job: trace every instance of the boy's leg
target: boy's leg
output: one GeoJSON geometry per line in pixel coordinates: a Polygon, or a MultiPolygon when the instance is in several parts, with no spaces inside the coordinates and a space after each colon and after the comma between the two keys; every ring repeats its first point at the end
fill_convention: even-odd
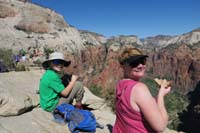
{"type": "Polygon", "coordinates": [[[61,97],[59,101],[59,104],[66,103],[72,103],[74,98],[75,100],[76,98],[76,103],[80,103],[80,105],[84,95],[84,91],[85,93],[82,83],[80,81],[76,81],[76,82],[73,88],[67,97],[61,97]]]}

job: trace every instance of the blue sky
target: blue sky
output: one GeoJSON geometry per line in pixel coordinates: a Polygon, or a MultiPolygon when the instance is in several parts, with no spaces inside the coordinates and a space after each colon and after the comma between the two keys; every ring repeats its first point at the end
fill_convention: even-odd
{"type": "Polygon", "coordinates": [[[78,29],[87,30],[101,34],[107,37],[121,35],[135,35],[141,38],[158,35],[179,35],[200,27],[200,0],[32,0],[32,2],[36,3],[42,6],[47,7],[54,10],[58,13],[62,15],[67,23],[77,28],[78,29]]]}

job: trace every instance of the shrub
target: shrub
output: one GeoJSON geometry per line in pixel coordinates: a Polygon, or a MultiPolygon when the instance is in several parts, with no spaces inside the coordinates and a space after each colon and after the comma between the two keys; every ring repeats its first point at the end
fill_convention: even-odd
{"type": "Polygon", "coordinates": [[[94,86],[92,87],[91,87],[90,91],[95,95],[102,98],[102,88],[98,86],[94,86]]]}
{"type": "Polygon", "coordinates": [[[6,67],[10,68],[8,69],[13,69],[14,67],[13,57],[13,53],[11,49],[1,49],[0,47],[0,60],[3,60],[4,64],[5,62],[6,67]]]}
{"type": "Polygon", "coordinates": [[[107,92],[106,92],[104,97],[108,105],[108,107],[109,105],[114,113],[115,111],[115,89],[113,88],[109,89],[108,88],[107,92]]]}
{"type": "Polygon", "coordinates": [[[33,61],[33,63],[39,66],[41,66],[42,62],[41,59],[37,59],[36,61],[33,61]]]}
{"type": "Polygon", "coordinates": [[[15,68],[15,71],[26,71],[26,68],[24,64],[20,63],[18,63],[15,68]]]}
{"type": "Polygon", "coordinates": [[[50,54],[54,52],[54,50],[50,48],[46,47],[44,47],[44,52],[47,58],[48,58],[50,54]]]}
{"type": "Polygon", "coordinates": [[[170,93],[166,96],[165,101],[166,106],[169,116],[169,120],[168,127],[171,129],[177,130],[179,125],[181,122],[180,117],[179,119],[179,114],[185,110],[188,104],[189,103],[187,99],[184,95],[179,92],[175,90],[176,91],[172,91],[172,93],[170,93]]]}
{"type": "Polygon", "coordinates": [[[148,78],[145,77],[144,79],[143,77],[141,81],[147,85],[150,90],[151,94],[154,96],[156,96],[158,92],[158,88],[159,88],[156,82],[152,79],[147,77],[148,78]]]}

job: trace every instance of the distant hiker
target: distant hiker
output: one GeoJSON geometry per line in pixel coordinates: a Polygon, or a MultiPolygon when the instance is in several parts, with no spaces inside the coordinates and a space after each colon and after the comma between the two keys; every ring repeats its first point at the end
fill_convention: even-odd
{"type": "Polygon", "coordinates": [[[18,55],[14,55],[14,61],[15,67],[18,63],[19,61],[20,63],[20,56],[18,55]]]}
{"type": "Polygon", "coordinates": [[[82,108],[82,107],[81,103],[83,98],[84,92],[83,86],[81,82],[77,81],[78,80],[78,76],[74,75],[72,75],[71,74],[69,83],[65,84],[66,86],[63,84],[59,74],[63,71],[63,67],[66,67],[70,65],[71,61],[68,61],[64,59],[64,55],[61,53],[55,52],[51,54],[50,54],[48,59],[41,64],[46,71],[43,75],[40,81],[39,91],[40,99],[40,104],[42,108],[46,111],[51,112],[55,109],[56,106],[62,103],[68,103],[72,104],[74,98],[76,101],[76,105],[74,105],[78,108],[82,108]]]}
{"type": "Polygon", "coordinates": [[[119,61],[124,71],[124,78],[119,81],[116,86],[116,121],[113,128],[113,133],[157,133],[162,131],[166,128],[168,121],[168,115],[164,103],[164,96],[170,92],[170,87],[166,87],[161,86],[156,99],[153,98],[148,87],[143,83],[139,80],[144,76],[146,67],[146,59],[148,56],[143,54],[139,49],[133,48],[126,48],[123,52],[119,58],[119,61]]]}
{"type": "Polygon", "coordinates": [[[21,60],[23,62],[27,61],[26,60],[26,56],[24,55],[22,55],[21,60]]]}
{"type": "Polygon", "coordinates": [[[24,49],[20,49],[19,51],[19,55],[22,56],[23,56],[27,53],[26,52],[24,49]]]}

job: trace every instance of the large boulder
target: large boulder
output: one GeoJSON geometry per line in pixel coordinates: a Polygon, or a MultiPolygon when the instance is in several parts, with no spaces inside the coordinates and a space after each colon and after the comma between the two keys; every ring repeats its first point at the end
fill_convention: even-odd
{"type": "Polygon", "coordinates": [[[0,116],[8,116],[19,115],[29,110],[30,110],[38,105],[39,97],[36,93],[36,90],[38,90],[39,77],[41,76],[41,73],[35,73],[34,71],[31,71],[27,72],[14,72],[4,73],[0,74],[0,102],[0,116]]]}

